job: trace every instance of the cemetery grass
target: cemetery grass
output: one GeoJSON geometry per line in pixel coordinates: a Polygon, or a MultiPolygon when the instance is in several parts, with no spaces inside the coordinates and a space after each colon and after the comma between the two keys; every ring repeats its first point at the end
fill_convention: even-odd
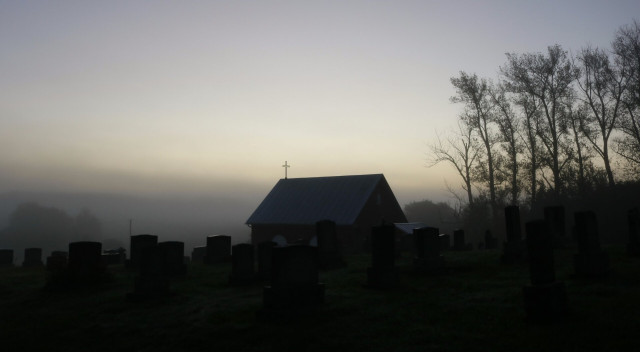
{"type": "Polygon", "coordinates": [[[240,288],[228,285],[230,263],[211,266],[190,265],[187,277],[171,280],[171,296],[137,302],[128,301],[125,296],[132,291],[134,274],[119,266],[109,267],[110,280],[92,287],[50,291],[44,289],[48,274],[41,268],[0,268],[0,340],[4,350],[127,351],[317,351],[340,350],[385,351],[537,351],[552,350],[611,351],[636,350],[640,344],[638,325],[640,313],[640,258],[628,258],[621,247],[606,247],[613,268],[607,279],[587,280],[573,278],[572,256],[576,249],[557,250],[555,254],[558,280],[565,282],[571,312],[565,320],[547,325],[526,324],[521,287],[529,283],[527,265],[504,266],[499,264],[500,251],[443,252],[446,268],[440,273],[414,273],[410,256],[405,252],[398,260],[401,281],[397,289],[377,290],[364,287],[370,256],[360,255],[346,257],[348,267],[320,272],[320,279],[326,286],[325,303],[313,314],[288,320],[262,320],[257,314],[262,308],[262,282],[240,288]]]}

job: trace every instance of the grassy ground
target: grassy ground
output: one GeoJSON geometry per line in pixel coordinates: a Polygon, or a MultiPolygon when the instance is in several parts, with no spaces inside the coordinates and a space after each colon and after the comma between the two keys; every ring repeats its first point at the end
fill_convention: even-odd
{"type": "Polygon", "coordinates": [[[640,347],[640,259],[628,259],[621,248],[609,247],[613,273],[605,280],[592,281],[571,279],[573,250],[556,251],[557,278],[566,284],[571,313],[566,321],[545,326],[528,325],[524,319],[522,287],[529,283],[527,266],[500,266],[499,261],[500,251],[444,252],[448,274],[435,276],[420,275],[412,271],[410,258],[406,254],[397,262],[401,273],[401,286],[395,289],[382,291],[363,288],[370,259],[367,255],[347,257],[347,268],[321,272],[321,281],[326,284],[326,302],[315,315],[292,323],[265,322],[257,319],[256,314],[262,307],[262,286],[258,284],[248,287],[230,287],[227,283],[231,265],[191,266],[187,278],[171,281],[173,295],[162,299],[135,303],[124,299],[133,286],[133,275],[120,267],[110,267],[114,280],[99,287],[63,292],[48,292],[42,289],[47,278],[43,269],[0,268],[0,345],[14,347],[3,351],[21,351],[50,349],[72,351],[233,351],[323,351],[334,350],[379,351],[532,351],[558,350],[631,351],[640,347]]]}

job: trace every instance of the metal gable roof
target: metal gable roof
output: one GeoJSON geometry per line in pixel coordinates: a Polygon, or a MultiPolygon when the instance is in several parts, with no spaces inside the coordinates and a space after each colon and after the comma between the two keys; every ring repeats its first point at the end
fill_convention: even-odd
{"type": "Polygon", "coordinates": [[[380,181],[385,178],[382,174],[342,176],[287,179],[281,179],[275,186],[245,223],[250,225],[255,224],[314,224],[318,221],[328,219],[339,225],[349,225],[354,223],[369,198],[380,181]]]}

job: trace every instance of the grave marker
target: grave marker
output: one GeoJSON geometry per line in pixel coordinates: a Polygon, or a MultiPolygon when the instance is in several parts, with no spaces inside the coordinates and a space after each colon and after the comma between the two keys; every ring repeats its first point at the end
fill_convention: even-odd
{"type": "Polygon", "coordinates": [[[413,230],[414,245],[416,254],[414,258],[413,265],[415,270],[423,272],[429,272],[433,273],[440,272],[444,266],[444,260],[440,252],[440,248],[441,240],[438,228],[430,227],[421,227],[413,230]]]}
{"type": "Polygon", "coordinates": [[[126,267],[132,269],[139,269],[139,258],[141,251],[145,248],[157,245],[158,241],[158,236],[147,234],[138,235],[130,236],[130,259],[126,263],[126,267]]]}
{"type": "Polygon", "coordinates": [[[399,276],[397,268],[395,266],[395,225],[382,225],[371,228],[371,240],[372,250],[371,254],[372,262],[372,266],[367,269],[367,282],[366,286],[372,288],[391,288],[397,286],[399,281],[399,276]]]}
{"type": "Polygon", "coordinates": [[[39,267],[44,265],[43,261],[42,260],[42,249],[40,248],[26,248],[24,251],[24,256],[23,267],[39,267]]]}
{"type": "Polygon", "coordinates": [[[316,223],[316,232],[319,256],[320,269],[332,269],[344,267],[345,263],[340,252],[340,245],[338,241],[336,226],[335,222],[328,220],[324,220],[316,223]]]}
{"type": "Polygon", "coordinates": [[[578,253],[574,255],[574,263],[575,273],[577,277],[589,278],[594,277],[602,277],[607,275],[609,271],[609,258],[606,252],[602,251],[600,247],[598,232],[598,226],[596,214],[592,211],[585,211],[574,213],[576,235],[576,239],[578,243],[578,253]]]}
{"type": "Polygon", "coordinates": [[[529,264],[531,285],[525,286],[523,288],[526,315],[529,322],[534,323],[548,323],[562,319],[568,312],[566,289],[564,283],[555,281],[555,273],[553,249],[554,248],[553,239],[546,221],[542,220],[537,220],[526,223],[526,230],[527,235],[526,242],[527,248],[529,255],[529,264]]]}
{"type": "Polygon", "coordinates": [[[506,264],[524,263],[526,257],[525,244],[522,239],[520,215],[518,206],[507,206],[505,209],[505,224],[507,241],[503,243],[503,253],[501,257],[501,263],[506,264]]]}
{"type": "Polygon", "coordinates": [[[243,285],[250,284],[255,281],[256,277],[255,273],[254,254],[254,247],[250,244],[245,243],[243,244],[239,244],[232,246],[232,272],[229,278],[230,285],[243,285]]]}
{"type": "Polygon", "coordinates": [[[231,259],[231,237],[224,235],[216,235],[214,236],[208,236],[207,239],[206,254],[204,258],[204,264],[214,264],[218,263],[227,262],[231,259]]]}

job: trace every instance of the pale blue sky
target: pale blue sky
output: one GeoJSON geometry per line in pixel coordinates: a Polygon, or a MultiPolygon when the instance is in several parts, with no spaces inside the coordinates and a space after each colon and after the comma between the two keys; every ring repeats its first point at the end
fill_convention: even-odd
{"type": "Polygon", "coordinates": [[[224,193],[261,199],[284,173],[281,164],[290,162],[289,177],[384,173],[402,203],[427,198],[445,200],[444,179],[457,186],[458,180],[448,166],[425,168],[427,147],[437,130],[443,133],[454,125],[460,107],[449,103],[453,90],[448,79],[463,70],[494,79],[508,52],[539,52],[556,43],[573,52],[588,44],[607,48],[618,28],[640,17],[640,1],[632,1],[7,1],[0,0],[0,192],[15,190],[224,193]]]}

